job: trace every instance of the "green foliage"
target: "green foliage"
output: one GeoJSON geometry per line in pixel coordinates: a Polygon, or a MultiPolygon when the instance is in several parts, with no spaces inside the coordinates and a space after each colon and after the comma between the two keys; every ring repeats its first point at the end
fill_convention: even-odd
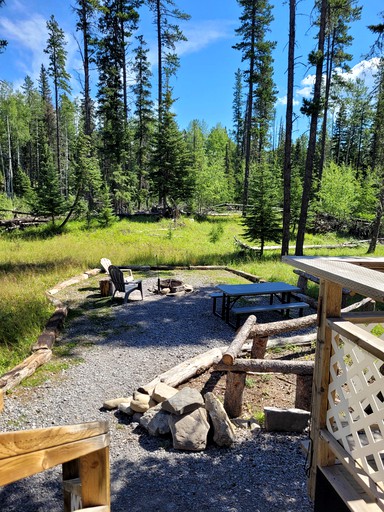
{"type": "Polygon", "coordinates": [[[320,211],[331,215],[339,219],[349,219],[352,212],[356,209],[357,201],[356,193],[358,188],[358,183],[353,172],[352,168],[343,165],[339,166],[332,162],[324,169],[319,196],[319,201],[320,211]]]}
{"type": "Polygon", "coordinates": [[[212,228],[209,234],[209,239],[211,243],[215,243],[219,241],[223,235],[224,233],[224,228],[222,222],[215,224],[212,228]]]}
{"type": "Polygon", "coordinates": [[[103,190],[100,195],[101,205],[99,213],[97,217],[98,224],[102,227],[107,227],[111,226],[115,221],[116,223],[117,218],[114,214],[109,189],[107,184],[105,184],[103,190]]]}
{"type": "Polygon", "coordinates": [[[41,215],[48,215],[52,217],[52,221],[54,222],[56,217],[64,212],[65,206],[65,202],[60,190],[59,179],[58,174],[53,162],[52,154],[47,144],[45,144],[43,150],[39,180],[39,185],[37,193],[37,213],[41,215]]]}
{"type": "Polygon", "coordinates": [[[260,246],[260,254],[263,255],[264,245],[268,241],[280,242],[282,234],[281,219],[281,211],[279,207],[279,195],[278,186],[274,179],[272,171],[268,165],[264,164],[256,167],[253,173],[251,185],[249,206],[246,217],[242,220],[245,227],[244,235],[247,239],[258,242],[260,246]]]}

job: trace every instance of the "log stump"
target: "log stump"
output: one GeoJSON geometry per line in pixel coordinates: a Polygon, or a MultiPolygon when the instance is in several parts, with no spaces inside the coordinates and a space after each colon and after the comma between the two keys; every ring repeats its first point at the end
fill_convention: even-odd
{"type": "Polygon", "coordinates": [[[113,293],[113,286],[112,282],[110,278],[104,278],[99,281],[100,291],[100,293],[102,297],[107,297],[112,295],[113,293]]]}

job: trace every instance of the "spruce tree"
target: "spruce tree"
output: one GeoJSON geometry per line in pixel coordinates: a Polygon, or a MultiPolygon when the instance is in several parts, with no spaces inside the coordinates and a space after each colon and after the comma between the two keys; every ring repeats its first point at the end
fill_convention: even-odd
{"type": "Polygon", "coordinates": [[[148,197],[150,185],[149,180],[151,152],[153,144],[154,125],[153,102],[151,98],[151,74],[150,65],[147,59],[148,49],[142,35],[137,37],[139,44],[135,51],[135,59],[133,69],[135,76],[135,84],[132,88],[135,98],[134,125],[135,123],[134,135],[136,159],[138,188],[137,191],[137,203],[139,210],[143,200],[148,203],[148,197]]]}
{"type": "Polygon", "coordinates": [[[69,82],[70,76],[66,69],[67,52],[65,49],[66,43],[64,31],[59,26],[53,15],[47,23],[48,35],[47,46],[43,51],[49,55],[49,63],[48,71],[53,80],[54,88],[55,111],[56,119],[56,153],[57,171],[59,175],[61,189],[64,191],[64,181],[68,178],[62,174],[61,163],[60,128],[60,92],[71,93],[71,88],[69,82]]]}
{"type": "Polygon", "coordinates": [[[188,151],[186,142],[176,123],[175,116],[171,109],[173,103],[172,92],[168,85],[162,105],[162,110],[161,121],[158,132],[155,137],[155,149],[152,162],[153,168],[152,179],[159,196],[159,204],[165,209],[176,204],[180,201],[189,202],[192,198],[195,181],[191,165],[191,156],[188,151]]]}
{"type": "Polygon", "coordinates": [[[267,40],[266,35],[273,19],[271,6],[267,0],[237,0],[243,10],[240,19],[241,25],[235,32],[242,37],[242,41],[233,47],[242,52],[242,61],[248,63],[245,72],[245,79],[248,86],[244,128],[245,138],[245,167],[243,191],[243,214],[245,215],[248,206],[250,171],[253,162],[261,162],[264,157],[264,153],[268,145],[268,133],[273,116],[275,97],[276,93],[272,76],[272,53],[275,43],[267,40]]]}
{"type": "Polygon", "coordinates": [[[54,163],[52,153],[47,143],[45,143],[42,148],[38,190],[37,191],[37,199],[36,212],[40,215],[47,215],[51,217],[54,224],[55,222],[55,218],[63,213],[65,209],[65,202],[61,194],[59,179],[54,163]]]}
{"type": "Polygon", "coordinates": [[[245,228],[244,234],[246,238],[259,244],[260,248],[260,256],[262,256],[266,242],[270,241],[278,243],[281,241],[282,232],[281,225],[281,210],[279,207],[279,196],[275,172],[265,163],[263,166],[255,165],[255,169],[253,170],[250,191],[250,205],[247,215],[243,220],[243,224],[245,228]]]}

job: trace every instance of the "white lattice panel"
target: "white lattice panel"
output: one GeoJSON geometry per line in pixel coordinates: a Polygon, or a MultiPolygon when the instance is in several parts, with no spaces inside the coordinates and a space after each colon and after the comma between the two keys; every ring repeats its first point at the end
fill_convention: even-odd
{"type": "Polygon", "coordinates": [[[353,458],[380,487],[384,489],[384,362],[356,345],[345,337],[332,330],[332,354],[330,364],[330,382],[328,396],[327,428],[353,458]]]}

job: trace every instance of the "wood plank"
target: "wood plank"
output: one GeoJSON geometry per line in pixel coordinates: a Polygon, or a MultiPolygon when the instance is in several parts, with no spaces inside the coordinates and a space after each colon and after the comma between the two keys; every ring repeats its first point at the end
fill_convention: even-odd
{"type": "Polygon", "coordinates": [[[363,266],[363,259],[360,263],[360,267],[346,259],[339,259],[316,257],[306,257],[284,256],[281,260],[290,265],[321,278],[338,284],[345,288],[350,289],[366,297],[370,297],[384,303],[384,277],[381,273],[363,266]]]}
{"type": "Polygon", "coordinates": [[[256,317],[252,315],[249,316],[224,354],[222,359],[224,364],[231,365],[240,352],[245,342],[248,338],[251,331],[256,322],[256,317]]]}
{"type": "Polygon", "coordinates": [[[350,477],[340,464],[331,466],[319,468],[323,474],[352,512],[381,512],[382,510],[376,503],[376,502],[360,489],[356,485],[354,481],[350,477]]]}
{"type": "Polygon", "coordinates": [[[384,492],[376,485],[343,447],[326,429],[321,429],[319,433],[322,440],[327,443],[337,459],[355,482],[356,486],[361,488],[369,497],[381,506],[380,510],[384,510],[384,492]]]}
{"type": "Polygon", "coordinates": [[[93,451],[80,458],[80,479],[82,484],[81,493],[83,507],[87,507],[99,505],[110,505],[110,479],[109,456],[109,447],[107,446],[100,450],[93,451]]]}
{"type": "Polygon", "coordinates": [[[32,452],[36,450],[45,449],[85,439],[107,433],[109,427],[107,421],[95,421],[72,425],[61,426],[13,432],[7,432],[0,434],[0,460],[7,458],[32,452]]]}
{"type": "Polygon", "coordinates": [[[75,510],[74,512],[110,512],[110,506],[106,505],[102,505],[104,506],[89,507],[75,510]]]}
{"type": "Polygon", "coordinates": [[[69,443],[63,445],[36,451],[0,460],[0,487],[7,484],[46,470],[55,466],[83,456],[106,447],[109,443],[109,434],[104,434],[98,436],[69,443]]]}
{"type": "Polygon", "coordinates": [[[318,466],[328,466],[334,464],[334,457],[326,444],[321,442],[320,437],[320,430],[325,427],[326,423],[327,402],[329,378],[329,369],[331,353],[331,331],[326,321],[328,316],[335,317],[339,317],[341,312],[342,290],[342,285],[321,279],[319,294],[318,325],[318,338],[316,346],[315,365],[313,377],[312,396],[312,404],[311,425],[310,434],[312,446],[312,454],[308,488],[311,499],[314,500],[316,488],[316,474],[318,466]]]}

